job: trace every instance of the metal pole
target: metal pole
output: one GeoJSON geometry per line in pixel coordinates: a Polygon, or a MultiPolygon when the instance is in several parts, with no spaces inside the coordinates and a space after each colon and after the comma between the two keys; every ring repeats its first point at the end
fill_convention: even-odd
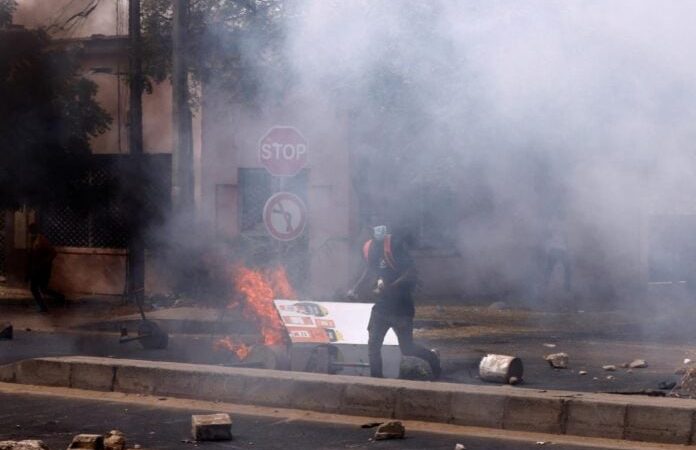
{"type": "Polygon", "coordinates": [[[188,65],[186,44],[187,40],[189,21],[189,0],[173,0],[173,58],[172,62],[173,128],[174,133],[173,142],[172,169],[172,205],[178,221],[186,228],[192,227],[194,201],[192,120],[189,102],[188,65]]]}
{"type": "MultiPolygon", "coordinates": [[[[143,186],[142,166],[143,144],[142,115],[142,102],[143,80],[141,61],[141,39],[140,0],[129,0],[129,65],[130,87],[129,118],[129,141],[131,165],[130,169],[136,173],[130,174],[132,178],[129,183],[131,191],[131,200],[140,199],[143,186]]],[[[144,212],[131,201],[132,210],[130,212],[132,224],[130,232],[127,263],[129,297],[140,304],[144,294],[145,280],[145,252],[142,231],[144,212]]]]}

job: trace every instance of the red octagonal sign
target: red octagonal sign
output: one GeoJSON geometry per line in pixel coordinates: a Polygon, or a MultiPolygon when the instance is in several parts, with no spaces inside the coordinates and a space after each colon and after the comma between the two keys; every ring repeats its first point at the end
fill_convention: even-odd
{"type": "Polygon", "coordinates": [[[307,164],[307,152],[308,146],[306,140],[296,128],[288,126],[275,126],[268,131],[259,141],[259,158],[261,163],[272,175],[279,176],[294,176],[307,164]]]}

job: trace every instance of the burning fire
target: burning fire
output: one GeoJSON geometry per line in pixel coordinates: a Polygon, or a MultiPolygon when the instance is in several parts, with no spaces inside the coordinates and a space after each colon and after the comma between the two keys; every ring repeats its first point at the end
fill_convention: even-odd
{"type": "MultiPolygon", "coordinates": [[[[289,282],[285,269],[281,267],[260,271],[256,271],[239,265],[234,271],[234,278],[236,289],[243,297],[241,304],[241,310],[243,317],[256,322],[262,335],[264,345],[277,345],[285,343],[286,336],[283,331],[282,323],[273,303],[275,298],[295,299],[296,295],[289,282]]],[[[236,354],[239,360],[244,360],[250,354],[250,347],[242,343],[237,343],[229,336],[216,342],[215,347],[228,350],[236,354]]],[[[227,307],[236,308],[240,306],[240,302],[233,300],[227,307]]]]}

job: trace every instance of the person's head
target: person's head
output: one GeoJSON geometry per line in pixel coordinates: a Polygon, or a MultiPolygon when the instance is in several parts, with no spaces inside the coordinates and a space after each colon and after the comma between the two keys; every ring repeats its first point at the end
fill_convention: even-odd
{"type": "Polygon", "coordinates": [[[384,240],[388,233],[388,230],[386,225],[381,225],[373,227],[373,236],[374,240],[380,242],[384,240]]]}
{"type": "Polygon", "coordinates": [[[38,233],[38,226],[36,223],[32,223],[28,225],[28,231],[30,236],[36,236],[38,233]]]}

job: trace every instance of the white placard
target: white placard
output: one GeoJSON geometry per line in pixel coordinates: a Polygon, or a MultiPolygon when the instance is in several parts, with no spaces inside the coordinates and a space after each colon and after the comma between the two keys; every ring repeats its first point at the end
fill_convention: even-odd
{"type": "MultiPolygon", "coordinates": [[[[366,303],[321,302],[305,300],[292,300],[276,299],[274,303],[293,343],[314,343],[357,344],[368,345],[368,333],[367,328],[373,304],[366,303]]],[[[390,329],[385,337],[384,345],[398,345],[398,341],[394,331],[390,329]]]]}

